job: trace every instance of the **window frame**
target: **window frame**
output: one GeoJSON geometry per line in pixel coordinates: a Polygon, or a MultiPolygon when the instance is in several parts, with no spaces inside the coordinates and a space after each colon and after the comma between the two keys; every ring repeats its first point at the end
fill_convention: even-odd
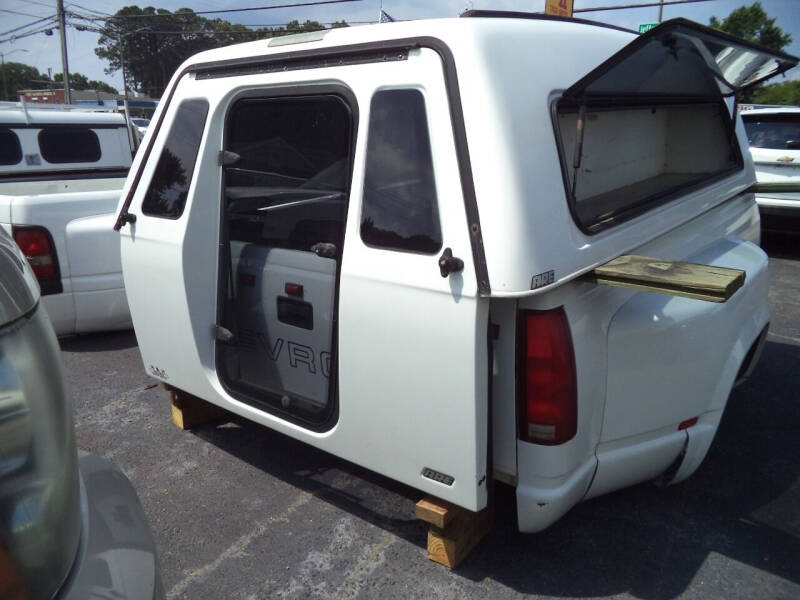
{"type": "MultiPolygon", "coordinates": [[[[353,176],[360,121],[359,107],[356,95],[344,82],[324,83],[312,83],[296,85],[279,84],[274,86],[265,85],[243,89],[225,98],[222,104],[223,108],[222,149],[227,148],[229,124],[236,102],[246,99],[263,99],[320,96],[337,96],[350,112],[351,126],[347,182],[343,220],[343,231],[342,248],[338,256],[343,256],[347,240],[347,224],[349,216],[351,195],[353,190],[353,176]]],[[[271,403],[233,387],[221,376],[220,363],[223,357],[216,342],[214,352],[214,367],[217,380],[228,395],[255,408],[316,433],[325,433],[337,426],[339,415],[338,359],[338,316],[340,295],[341,263],[339,258],[335,276],[330,371],[328,387],[329,404],[320,414],[318,419],[309,418],[305,415],[292,413],[284,409],[279,402],[271,403]]],[[[224,323],[224,309],[230,275],[224,240],[229,244],[229,235],[226,211],[224,166],[219,165],[219,214],[216,323],[224,323]]]]}
{"type": "Polygon", "coordinates": [[[40,154],[42,158],[46,163],[53,164],[85,164],[96,163],[102,160],[103,155],[99,137],[93,127],[89,126],[84,126],[43,125],[39,130],[36,136],[40,154]],[[46,155],[44,146],[42,136],[50,131],[56,130],[61,132],[66,131],[74,132],[79,131],[90,134],[96,144],[97,151],[96,158],[89,160],[54,160],[46,155]]]}
{"type": "Polygon", "coordinates": [[[370,97],[370,109],[367,121],[365,125],[365,155],[363,167],[363,175],[360,182],[361,188],[361,200],[359,208],[358,231],[359,240],[367,247],[373,249],[425,256],[437,255],[444,246],[444,235],[442,225],[439,197],[439,191],[433,151],[434,145],[432,131],[430,125],[431,119],[426,95],[423,89],[414,85],[402,85],[400,86],[381,87],[374,89],[370,97]],[[365,188],[367,173],[367,165],[369,158],[370,130],[372,115],[372,103],[378,94],[393,91],[415,91],[420,95],[425,118],[425,129],[427,137],[434,195],[434,207],[436,211],[435,223],[439,233],[439,243],[435,250],[427,251],[399,248],[371,243],[365,240],[362,233],[362,227],[365,202],[365,188]]]}
{"type": "Polygon", "coordinates": [[[141,199],[140,208],[142,214],[148,217],[177,221],[184,215],[187,203],[192,194],[193,186],[195,182],[195,174],[202,158],[201,153],[205,136],[208,130],[209,116],[212,112],[212,106],[207,96],[193,96],[181,99],[172,115],[173,120],[170,127],[166,133],[151,175],[141,199]],[[194,160],[186,190],[186,197],[177,215],[160,214],[146,211],[145,204],[158,171],[159,164],[169,141],[172,128],[175,124],[175,117],[185,103],[199,101],[205,102],[206,110],[194,160]]]}
{"type": "MultiPolygon", "coordinates": [[[[570,166],[572,158],[565,153],[558,117],[558,105],[563,97],[562,93],[551,96],[550,107],[551,119],[560,167],[562,182],[569,211],[575,225],[585,235],[594,236],[615,228],[681,197],[711,185],[741,171],[745,167],[739,140],[734,128],[735,120],[723,118],[725,130],[730,143],[730,148],[734,155],[734,166],[705,179],[676,189],[669,189],[644,198],[640,202],[613,213],[607,223],[597,222],[587,225],[580,218],[571,184],[570,166]]],[[[662,99],[642,98],[620,98],[615,108],[623,109],[628,107],[702,103],[713,105],[715,98],[700,98],[692,99],[666,97],[662,99]]],[[[608,107],[607,98],[593,103],[587,98],[586,102],[587,110],[599,106],[608,107]]],[[[724,113],[729,115],[730,111],[721,95],[717,101],[724,113]]]]}
{"type": "Polygon", "coordinates": [[[17,158],[16,162],[0,162],[0,166],[14,166],[18,165],[22,162],[24,155],[22,148],[21,142],[17,133],[13,130],[11,126],[0,126],[0,136],[5,132],[13,136],[16,141],[16,146],[18,158],[17,158]]]}

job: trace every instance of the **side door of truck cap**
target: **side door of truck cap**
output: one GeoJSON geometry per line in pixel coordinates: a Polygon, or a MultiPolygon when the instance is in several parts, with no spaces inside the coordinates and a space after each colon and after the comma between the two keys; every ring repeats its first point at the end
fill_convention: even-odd
{"type": "Polygon", "coordinates": [[[729,96],[753,86],[792,68],[798,64],[798,58],[782,52],[772,50],[740,39],[682,18],[667,21],[638,37],[564,91],[562,97],[566,99],[587,99],[626,95],[641,97],[650,95],[661,98],[667,96],[705,98],[719,95],[729,96]],[[673,69],[679,58],[706,65],[707,69],[695,68],[696,78],[686,78],[686,69],[673,69]],[[671,76],[679,73],[683,76],[678,80],[671,76]]]}

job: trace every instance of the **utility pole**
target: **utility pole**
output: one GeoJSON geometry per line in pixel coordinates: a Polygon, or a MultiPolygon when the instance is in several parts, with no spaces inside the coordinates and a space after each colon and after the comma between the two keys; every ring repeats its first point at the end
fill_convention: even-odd
{"type": "Polygon", "coordinates": [[[57,0],[57,16],[59,25],[62,60],[63,75],[65,95],[65,104],[71,104],[71,93],[69,79],[68,61],[66,39],[66,27],[63,0],[57,0]]]}
{"type": "Polygon", "coordinates": [[[658,22],[659,23],[663,22],[662,21],[663,11],[663,0],[659,0],[658,22]]]}

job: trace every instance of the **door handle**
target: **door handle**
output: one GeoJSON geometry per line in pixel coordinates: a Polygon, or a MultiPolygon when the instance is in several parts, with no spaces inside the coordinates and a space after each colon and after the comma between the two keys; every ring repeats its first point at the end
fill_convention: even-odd
{"type": "Polygon", "coordinates": [[[446,278],[450,273],[462,271],[464,267],[464,263],[463,260],[453,256],[451,248],[446,247],[438,261],[441,277],[446,278]]]}

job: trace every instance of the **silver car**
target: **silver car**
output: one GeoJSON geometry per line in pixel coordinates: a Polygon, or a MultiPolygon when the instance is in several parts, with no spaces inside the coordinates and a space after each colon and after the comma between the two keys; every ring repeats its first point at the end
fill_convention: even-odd
{"type": "Polygon", "coordinates": [[[29,265],[7,233],[0,228],[0,598],[81,598],[151,599],[164,597],[154,542],[142,508],[132,484],[114,464],[104,458],[77,451],[74,432],[72,402],[65,392],[58,346],[49,318],[39,302],[39,287],[29,265]]]}

